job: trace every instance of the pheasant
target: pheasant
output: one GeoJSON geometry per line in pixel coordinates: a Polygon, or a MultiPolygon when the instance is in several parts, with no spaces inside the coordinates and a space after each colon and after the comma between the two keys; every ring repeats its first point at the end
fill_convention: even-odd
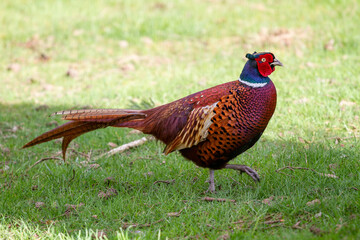
{"type": "Polygon", "coordinates": [[[113,127],[124,127],[136,129],[146,134],[150,134],[167,145],[164,150],[165,155],[177,150],[187,159],[193,162],[198,166],[210,169],[209,186],[208,192],[215,192],[214,170],[226,168],[233,169],[246,173],[255,181],[260,181],[259,176],[256,171],[245,165],[228,164],[228,162],[254,145],[261,136],[274,112],[276,105],[276,88],[268,76],[275,70],[275,66],[284,66],[271,52],[256,52],[252,54],[246,54],[247,61],[238,80],[229,82],[201,91],[167,104],[150,109],[144,110],[112,109],[93,109],[62,111],[54,113],[54,115],[62,115],[62,119],[70,121],[37,137],[23,146],[25,148],[55,139],[63,137],[62,144],[62,150],[64,161],[67,147],[72,140],[83,134],[100,128],[113,127]]]}

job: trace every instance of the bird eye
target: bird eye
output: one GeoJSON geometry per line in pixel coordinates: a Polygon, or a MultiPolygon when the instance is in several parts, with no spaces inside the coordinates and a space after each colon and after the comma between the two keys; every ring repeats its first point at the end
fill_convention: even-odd
{"type": "Polygon", "coordinates": [[[266,58],[262,58],[261,60],[262,62],[266,62],[266,58]]]}

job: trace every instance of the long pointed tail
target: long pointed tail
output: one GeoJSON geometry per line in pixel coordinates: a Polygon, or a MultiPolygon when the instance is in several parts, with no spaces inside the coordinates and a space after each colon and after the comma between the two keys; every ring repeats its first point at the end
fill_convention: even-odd
{"type": "Polygon", "coordinates": [[[77,137],[83,134],[100,128],[104,128],[137,119],[143,119],[147,116],[140,110],[134,110],[112,109],[88,109],[84,110],[79,110],[65,111],[57,112],[51,115],[63,115],[63,119],[72,121],[66,123],[47,132],[37,137],[23,146],[23,148],[26,148],[55,139],[63,137],[62,146],[62,150],[64,161],[66,154],[66,150],[70,142],[77,137]]]}

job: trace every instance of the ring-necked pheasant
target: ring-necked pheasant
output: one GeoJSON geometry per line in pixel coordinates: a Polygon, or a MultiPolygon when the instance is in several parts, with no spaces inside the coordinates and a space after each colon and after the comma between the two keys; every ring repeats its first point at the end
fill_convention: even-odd
{"type": "Polygon", "coordinates": [[[192,161],[198,166],[210,169],[209,191],[215,192],[214,175],[214,170],[225,168],[238,170],[246,173],[256,181],[260,181],[256,171],[245,165],[227,164],[230,160],[253,146],[261,136],[274,112],[276,104],[276,88],[268,76],[275,70],[275,66],[282,66],[281,62],[277,60],[273,54],[269,52],[254,53],[245,55],[248,59],[238,80],[226,83],[198,92],[173,102],[161,106],[146,110],[106,109],[96,109],[76,110],[56,112],[57,115],[63,115],[63,119],[70,121],[39,136],[22,147],[24,148],[63,137],[62,147],[63,157],[65,159],[66,150],[70,142],[75,138],[87,132],[110,126],[115,127],[125,127],[137,129],[146,134],[151,134],[166,144],[164,152],[166,155],[178,149],[184,157],[192,161]]]}

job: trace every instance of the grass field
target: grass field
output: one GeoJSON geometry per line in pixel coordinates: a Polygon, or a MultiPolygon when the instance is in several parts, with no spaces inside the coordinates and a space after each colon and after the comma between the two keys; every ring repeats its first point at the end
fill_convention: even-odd
{"type": "Polygon", "coordinates": [[[360,142],[360,46],[360,6],[357,0],[309,1],[253,1],[217,0],[133,1],[1,0],[0,6],[0,239],[91,239],[95,238],[124,239],[229,239],[360,239],[360,142]],[[261,140],[251,149],[233,161],[251,166],[259,172],[262,181],[256,185],[247,175],[240,175],[234,171],[222,170],[215,173],[217,194],[206,193],[208,172],[183,159],[178,152],[165,156],[161,153],[164,147],[160,142],[150,141],[141,146],[110,157],[94,158],[111,149],[109,142],[119,146],[144,137],[127,129],[106,129],[86,134],[71,143],[66,163],[58,159],[46,160],[32,167],[37,161],[47,157],[60,157],[61,142],[55,141],[24,150],[20,149],[25,143],[62,122],[59,118],[47,116],[55,111],[87,107],[100,108],[125,108],[163,104],[211,86],[237,79],[245,61],[244,54],[254,51],[272,51],[285,66],[276,70],[271,76],[278,90],[278,103],[276,111],[261,140]],[[225,202],[205,201],[203,197],[224,198],[225,202]]]}

